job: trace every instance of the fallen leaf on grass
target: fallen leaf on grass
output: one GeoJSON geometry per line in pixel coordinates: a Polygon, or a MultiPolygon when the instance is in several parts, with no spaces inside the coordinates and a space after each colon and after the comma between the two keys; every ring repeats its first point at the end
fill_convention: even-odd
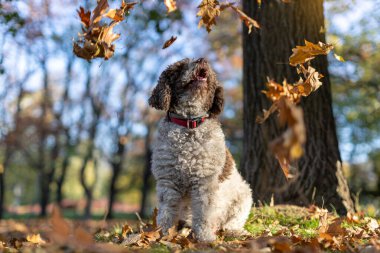
{"type": "Polygon", "coordinates": [[[34,234],[30,235],[27,235],[26,239],[27,241],[32,243],[35,244],[45,244],[46,242],[41,238],[40,234],[34,234]]]}
{"type": "Polygon", "coordinates": [[[177,37],[173,36],[170,38],[170,39],[165,42],[162,48],[163,49],[165,49],[169,47],[176,41],[177,37]]]}
{"type": "Polygon", "coordinates": [[[67,243],[70,233],[71,229],[69,223],[62,218],[61,213],[58,207],[54,206],[52,212],[52,216],[50,220],[52,227],[52,232],[50,235],[53,241],[57,242],[55,243],[63,244],[67,243]]]}

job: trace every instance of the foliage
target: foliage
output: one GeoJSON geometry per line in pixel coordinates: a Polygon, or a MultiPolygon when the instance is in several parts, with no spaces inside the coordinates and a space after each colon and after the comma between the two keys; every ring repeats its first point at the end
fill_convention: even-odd
{"type": "Polygon", "coordinates": [[[125,14],[126,16],[136,3],[126,3],[122,1],[120,8],[116,9],[108,9],[109,5],[107,0],[102,0],[97,2],[97,7],[93,10],[92,15],[90,11],[85,11],[82,7],[77,11],[82,23],[83,34],[79,34],[80,38],[73,45],[75,54],[79,57],[88,60],[99,57],[106,60],[113,56],[115,49],[113,42],[119,38],[120,34],[114,33],[113,28],[119,23],[124,20],[125,14]],[[104,17],[111,19],[112,20],[109,24],[100,23],[104,17]]]}
{"type": "MultiPolygon", "coordinates": [[[[310,65],[310,61],[319,55],[326,55],[334,48],[332,44],[325,44],[321,42],[315,44],[305,40],[305,46],[297,46],[292,50],[293,52],[289,59],[289,64],[296,67],[299,74],[302,75],[297,83],[289,85],[285,79],[281,85],[270,79],[267,84],[267,90],[262,92],[274,103],[269,109],[264,111],[263,117],[258,117],[256,122],[263,123],[273,112],[279,112],[279,122],[282,127],[287,126],[289,127],[282,135],[271,142],[270,147],[278,160],[284,173],[287,178],[291,177],[290,170],[290,162],[301,157],[303,153],[302,145],[306,142],[306,136],[302,109],[295,106],[301,101],[301,97],[306,97],[319,88],[323,83],[319,80],[324,76],[319,73],[310,65]]],[[[336,59],[343,59],[337,56],[336,59]]]]}
{"type": "MultiPolygon", "coordinates": [[[[85,11],[83,7],[78,10],[78,14],[82,24],[83,35],[79,33],[79,39],[73,43],[73,50],[76,56],[88,60],[88,61],[94,58],[103,58],[107,60],[113,56],[115,49],[113,42],[121,36],[113,32],[113,28],[119,23],[124,20],[125,15],[133,8],[136,2],[126,3],[122,0],[121,7],[118,9],[111,9],[107,11],[109,5],[107,0],[98,0],[95,8],[92,13],[89,11],[85,11]],[[104,18],[108,18],[112,20],[110,23],[99,23],[104,18]]],[[[221,4],[216,0],[202,0],[201,4],[198,7],[199,10],[197,14],[200,18],[198,26],[204,26],[209,33],[212,29],[212,26],[216,25],[216,20],[225,9],[229,8],[233,10],[245,24],[249,29],[249,33],[251,32],[253,27],[260,28],[259,24],[253,19],[249,17],[232,3],[221,4]]],[[[167,8],[167,13],[173,12],[177,9],[176,0],[165,0],[164,3],[167,8]]],[[[172,36],[169,40],[167,40],[162,48],[164,49],[175,43],[176,37],[172,36]]]]}

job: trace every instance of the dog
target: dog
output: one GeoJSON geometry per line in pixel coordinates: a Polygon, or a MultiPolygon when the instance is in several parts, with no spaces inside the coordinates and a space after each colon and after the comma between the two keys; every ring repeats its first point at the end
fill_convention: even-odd
{"type": "Polygon", "coordinates": [[[252,205],[252,194],[249,185],[243,180],[236,167],[233,157],[226,146],[224,134],[217,116],[222,112],[224,103],[223,90],[207,60],[203,58],[192,60],[186,58],[171,65],[162,72],[149,100],[149,105],[157,109],[167,112],[167,116],[161,120],[158,126],[158,134],[152,146],[152,172],[156,180],[158,208],[157,222],[165,235],[172,226],[177,225],[179,221],[183,221],[191,227],[197,241],[209,242],[216,240],[216,231],[223,230],[236,234],[245,233],[243,227],[248,216],[252,205]]]}

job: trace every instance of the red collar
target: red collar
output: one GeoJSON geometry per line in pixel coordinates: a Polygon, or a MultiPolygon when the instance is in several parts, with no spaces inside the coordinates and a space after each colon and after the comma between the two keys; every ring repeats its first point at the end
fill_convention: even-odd
{"type": "Polygon", "coordinates": [[[207,116],[192,118],[180,118],[180,116],[173,113],[168,112],[167,117],[168,121],[172,122],[178,125],[185,127],[189,129],[193,129],[198,127],[208,118],[208,114],[207,116]]]}

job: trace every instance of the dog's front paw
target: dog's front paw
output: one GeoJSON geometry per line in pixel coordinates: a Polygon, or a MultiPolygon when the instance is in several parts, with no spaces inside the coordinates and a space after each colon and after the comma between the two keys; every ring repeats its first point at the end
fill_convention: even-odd
{"type": "Polygon", "coordinates": [[[212,242],[216,240],[217,239],[216,235],[212,229],[202,228],[204,229],[200,228],[198,229],[194,229],[195,239],[201,242],[212,242]]]}

